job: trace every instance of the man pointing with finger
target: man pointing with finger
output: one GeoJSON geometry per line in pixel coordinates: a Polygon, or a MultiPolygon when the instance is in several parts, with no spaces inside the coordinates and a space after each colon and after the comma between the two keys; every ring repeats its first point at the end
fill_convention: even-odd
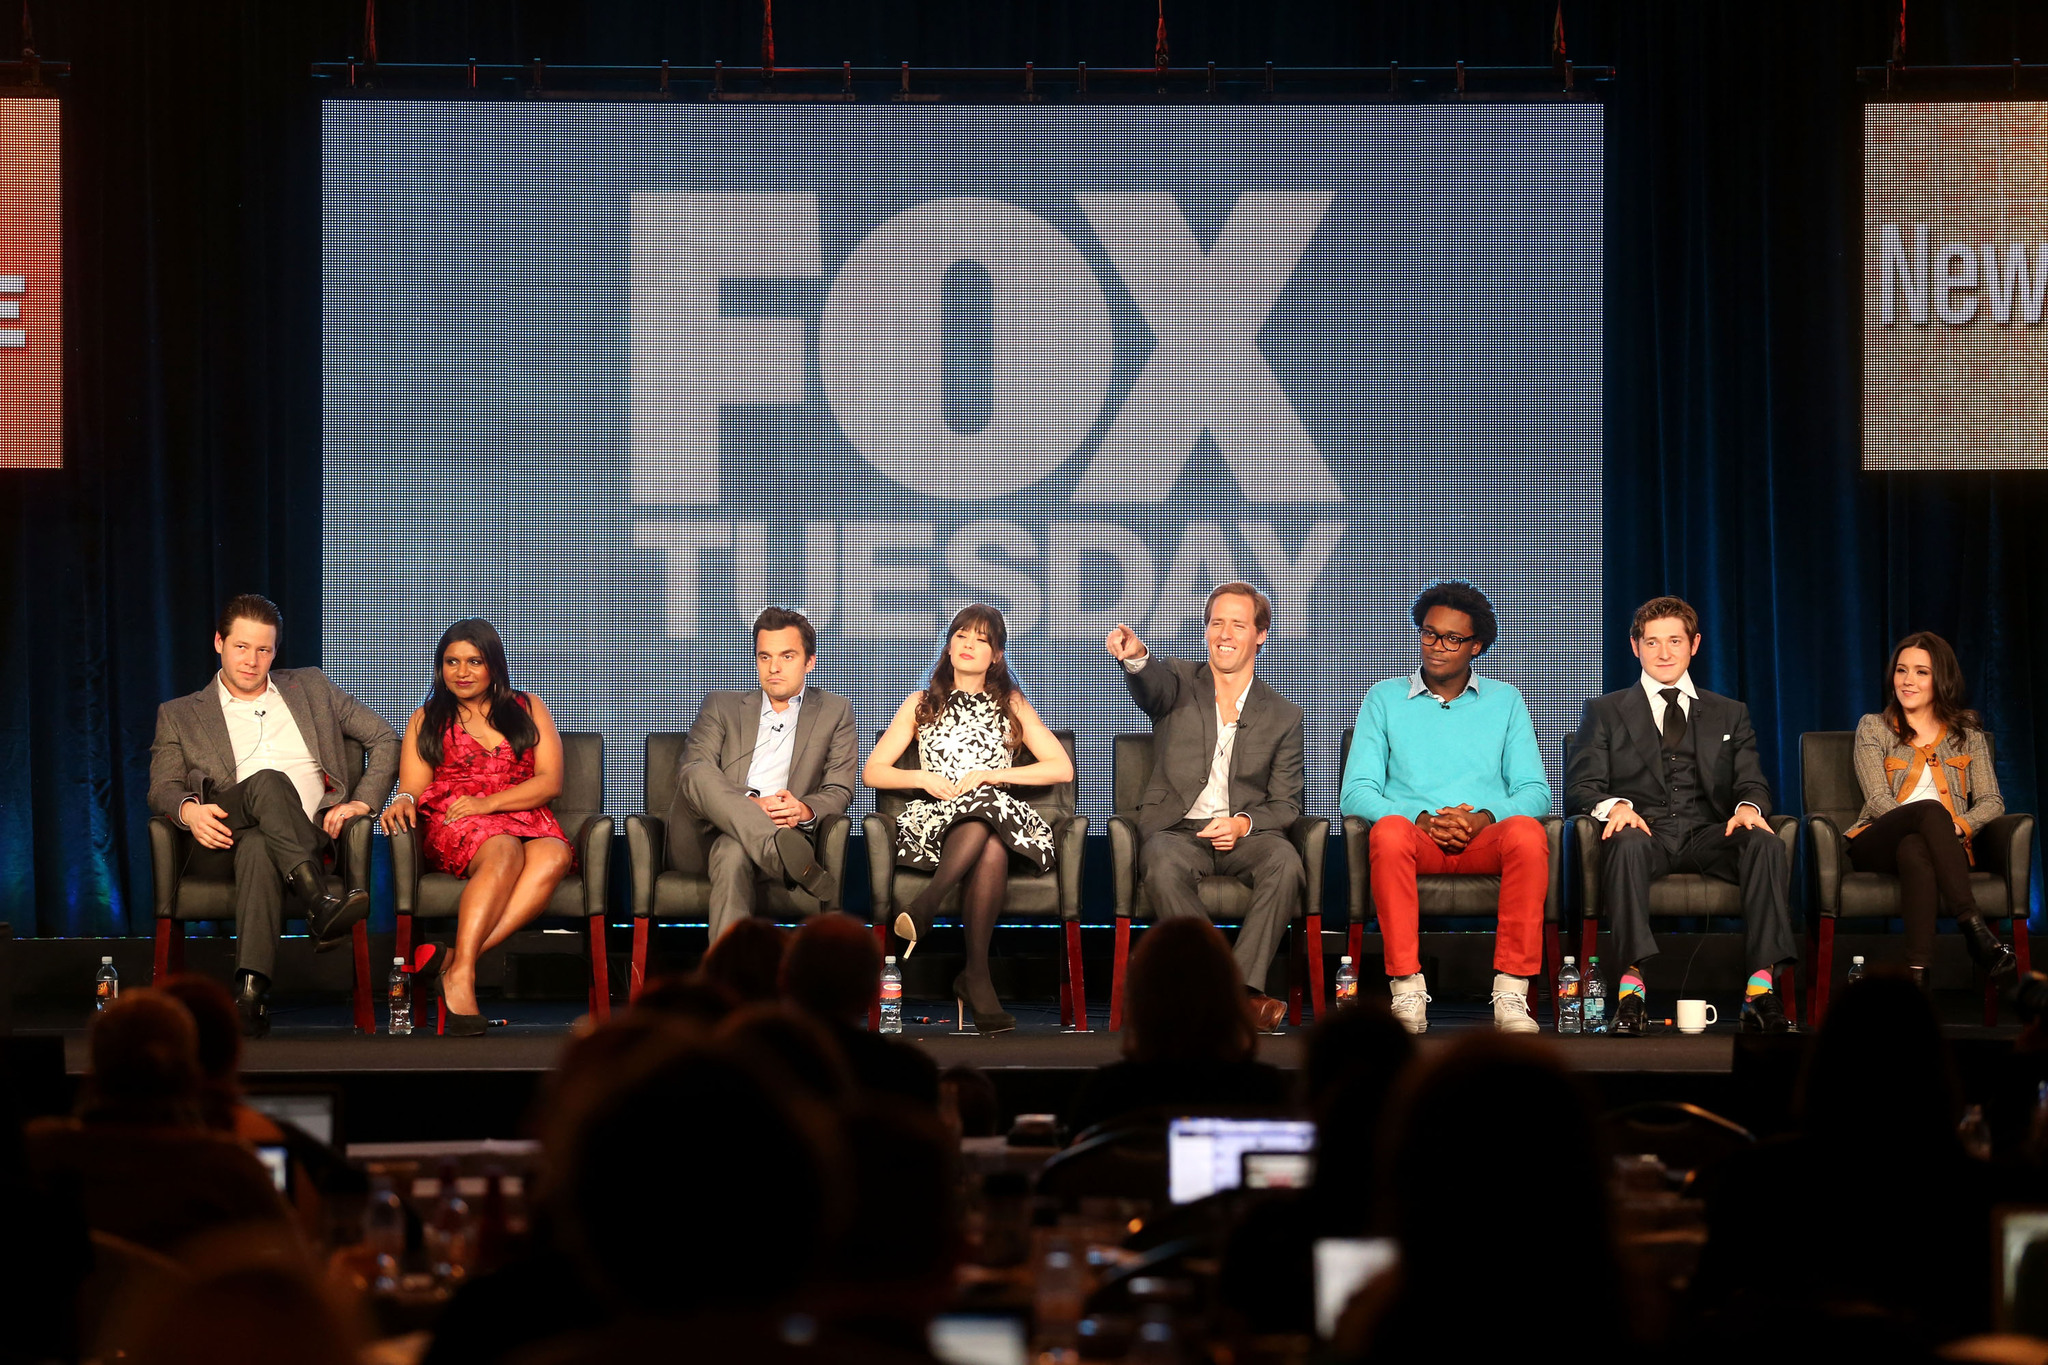
{"type": "Polygon", "coordinates": [[[1303,807],[1303,712],[1254,676],[1255,661],[1268,636],[1272,610],[1269,598],[1248,582],[1232,581],[1213,588],[1206,605],[1208,661],[1202,664],[1153,654],[1128,626],[1119,623],[1105,639],[1107,651],[1121,662],[1132,697],[1153,721],[1155,756],[1151,777],[1136,816],[1142,838],[1138,871],[1157,916],[1206,915],[1196,889],[1204,875],[1233,875],[1251,886],[1251,906],[1235,943],[1235,956],[1253,999],[1254,1020],[1263,1032],[1279,1026],[1286,1003],[1262,991],[1281,934],[1300,904],[1306,881],[1305,868],[1287,832],[1303,807]]]}

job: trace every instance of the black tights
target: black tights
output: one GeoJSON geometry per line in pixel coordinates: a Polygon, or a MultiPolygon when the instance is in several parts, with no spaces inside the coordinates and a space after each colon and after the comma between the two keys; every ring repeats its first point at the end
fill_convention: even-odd
{"type": "Polygon", "coordinates": [[[966,964],[962,983],[972,1007],[985,1014],[1001,1009],[989,972],[988,953],[995,925],[1000,918],[1006,897],[1009,851],[988,823],[978,819],[962,821],[946,833],[941,845],[941,855],[930,885],[914,900],[911,909],[920,922],[929,924],[944,895],[956,884],[961,884],[961,905],[966,937],[966,964]]]}
{"type": "Polygon", "coordinates": [[[1849,842],[1849,859],[1857,871],[1897,874],[1901,884],[1901,912],[1905,922],[1907,965],[1925,967],[1931,962],[1938,914],[1946,914],[1961,919],[1978,915],[1969,884],[1969,866],[1966,850],[1945,807],[1938,801],[1924,800],[1903,804],[1875,821],[1849,842]]]}

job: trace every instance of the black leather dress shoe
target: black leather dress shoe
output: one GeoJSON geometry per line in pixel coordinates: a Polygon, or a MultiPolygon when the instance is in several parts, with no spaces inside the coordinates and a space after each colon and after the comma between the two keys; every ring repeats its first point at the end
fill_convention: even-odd
{"type": "Polygon", "coordinates": [[[837,904],[838,889],[836,880],[817,858],[810,839],[793,827],[779,830],[775,839],[777,853],[784,866],[786,880],[815,898],[823,906],[829,907],[837,904]]]}
{"type": "Polygon", "coordinates": [[[325,878],[318,864],[309,859],[294,869],[287,880],[301,907],[318,952],[329,951],[346,940],[355,924],[367,918],[370,910],[370,900],[367,890],[360,888],[348,891],[338,897],[327,893],[325,878]]]}
{"type": "Polygon", "coordinates": [[[270,1020],[267,1004],[267,994],[270,983],[268,978],[254,971],[242,970],[237,972],[234,984],[234,998],[244,1036],[252,1039],[265,1037],[270,1029],[270,1020]]]}
{"type": "Polygon", "coordinates": [[[1744,999],[1740,1017],[1741,1031],[1749,1033],[1781,1034],[1789,1032],[1790,1026],[1777,993],[1772,990],[1744,999]]]}
{"type": "Polygon", "coordinates": [[[1633,992],[1621,998],[1610,1031],[1616,1037],[1643,1037],[1647,1032],[1648,1022],[1645,998],[1642,994],[1633,992]]]}
{"type": "Polygon", "coordinates": [[[1974,964],[1989,978],[1996,979],[2014,974],[2017,970],[2017,959],[2012,949],[2002,942],[1982,917],[1974,916],[1958,919],[1958,927],[1974,964]]]}

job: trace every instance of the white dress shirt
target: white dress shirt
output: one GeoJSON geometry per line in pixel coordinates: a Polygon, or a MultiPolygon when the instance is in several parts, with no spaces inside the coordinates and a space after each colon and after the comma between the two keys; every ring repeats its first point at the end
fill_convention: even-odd
{"type": "Polygon", "coordinates": [[[794,752],[796,733],[805,690],[801,690],[789,700],[785,709],[778,712],[766,692],[762,693],[756,748],[753,752],[746,785],[754,793],[765,796],[786,789],[794,752]]]}
{"type": "Polygon", "coordinates": [[[289,708],[273,681],[267,681],[265,694],[254,700],[242,700],[229,691],[223,679],[216,682],[236,768],[235,781],[243,782],[257,772],[270,769],[281,771],[292,781],[310,821],[315,818],[326,789],[325,773],[317,757],[310,751],[289,708]]]}
{"type": "MultiPolygon", "coordinates": [[[[1645,671],[1641,674],[1639,684],[1647,694],[1654,728],[1661,736],[1664,726],[1668,704],[1662,694],[1667,687],[1675,687],[1679,693],[1677,703],[1688,722],[1698,694],[1687,670],[1674,684],[1660,683],[1645,671]]],[[[1592,811],[1593,818],[1603,821],[1608,820],[1617,804],[1633,804],[1624,798],[1609,798],[1596,804],[1592,811]]],[[[1761,814],[1761,809],[1754,802],[1739,802],[1736,809],[1747,806],[1761,814]]]]}
{"type": "MultiPolygon", "coordinates": [[[[1225,721],[1220,694],[1216,704],[1218,744],[1213,756],[1205,783],[1185,818],[1205,823],[1220,816],[1244,814],[1230,810],[1230,779],[1238,721],[1225,721]]],[[[1149,659],[1148,654],[1122,661],[1126,670],[1133,674],[1141,671],[1149,659]]],[[[1240,721],[1249,695],[1250,685],[1248,681],[1237,702],[1240,721]]]]}

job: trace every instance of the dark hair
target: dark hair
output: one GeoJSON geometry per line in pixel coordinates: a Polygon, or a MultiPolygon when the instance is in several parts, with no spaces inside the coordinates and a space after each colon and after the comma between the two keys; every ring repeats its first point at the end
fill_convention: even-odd
{"type": "Polygon", "coordinates": [[[1129,1016],[1124,1049],[1134,1060],[1233,1063],[1250,1059],[1256,1047],[1256,1032],[1248,1010],[1243,979],[1223,935],[1203,918],[1188,916],[1168,919],[1146,930],[1131,958],[1127,991],[1129,1016]]]}
{"type": "Polygon", "coordinates": [[[467,642],[476,646],[489,669],[488,712],[492,727],[504,736],[515,757],[521,757],[539,741],[539,731],[526,705],[525,694],[512,689],[503,642],[493,625],[483,618],[466,618],[451,625],[442,635],[434,655],[433,684],[427,698],[417,743],[420,757],[430,768],[439,766],[444,756],[443,739],[446,730],[456,723],[460,703],[443,679],[443,662],[452,643],[467,642]]]}
{"type": "Polygon", "coordinates": [[[1430,608],[1441,606],[1466,614],[1473,621],[1473,630],[1481,645],[1479,653],[1483,654],[1493,646],[1498,637],[1498,623],[1493,605],[1488,597],[1469,581],[1461,579],[1441,579],[1430,582],[1414,600],[1410,613],[1416,628],[1420,631],[1430,608]]]}
{"type": "Polygon", "coordinates": [[[1909,648],[1923,649],[1930,655],[1933,689],[1931,705],[1935,718],[1961,741],[1972,731],[1984,728],[1980,716],[1964,704],[1967,693],[1963,675],[1953,650],[1943,638],[1931,632],[1921,631],[1907,635],[1894,646],[1882,681],[1884,718],[1901,743],[1912,743],[1912,731],[1896,693],[1894,679],[1901,655],[1909,648]]]}
{"type": "Polygon", "coordinates": [[[157,989],[183,1006],[192,1019],[196,1030],[196,1057],[201,1073],[201,1113],[208,1126],[233,1131],[235,1110],[241,1096],[239,1076],[242,1042],[239,1016],[228,989],[216,980],[190,972],[180,972],[167,978],[157,989]]]}
{"type": "Polygon", "coordinates": [[[87,1121],[173,1126],[201,1126],[203,1099],[196,1024],[184,1006],[164,992],[142,988],[127,992],[94,1018],[88,1033],[90,1068],[81,1090],[78,1115],[87,1121]]]}
{"type": "Polygon", "coordinates": [[[878,997],[882,959],[881,948],[867,926],[839,911],[814,916],[794,935],[782,959],[780,978],[782,994],[792,1003],[821,1017],[846,1022],[865,1012],[878,997]]]}
{"type": "Polygon", "coordinates": [[[280,610],[271,600],[258,594],[244,593],[230,598],[222,607],[216,623],[216,634],[224,638],[229,634],[235,621],[246,620],[268,625],[281,636],[282,619],[280,610]]]}
{"type": "Polygon", "coordinates": [[[1250,583],[1240,580],[1234,580],[1217,585],[1211,590],[1205,602],[1204,621],[1205,627],[1216,599],[1224,595],[1239,595],[1249,598],[1253,605],[1255,632],[1266,632],[1270,627],[1273,606],[1267,595],[1250,583]]]}
{"type": "Polygon", "coordinates": [[[699,976],[727,991],[740,1004],[772,1002],[779,998],[779,973],[789,942],[789,934],[767,919],[750,916],[735,923],[706,953],[699,967],[699,976]]]}
{"type": "Polygon", "coordinates": [[[800,632],[806,659],[814,658],[816,650],[816,631],[804,613],[792,609],[770,606],[762,611],[753,622],[753,638],[757,649],[759,645],[759,635],[765,631],[777,631],[793,627],[800,632]]]}
{"type": "Polygon", "coordinates": [[[1003,714],[1006,725],[1006,746],[1014,753],[1023,747],[1022,728],[1015,703],[1022,690],[1008,668],[1004,654],[1007,638],[1006,621],[998,608],[982,603],[972,603],[957,612],[949,625],[925,691],[915,711],[915,724],[922,726],[935,723],[946,711],[955,680],[950,655],[950,639],[955,633],[973,626],[981,629],[995,653],[985,680],[985,689],[1003,714]]]}
{"type": "Polygon", "coordinates": [[[1672,618],[1680,621],[1689,641],[1699,636],[1699,622],[1696,610],[1681,598],[1667,595],[1650,599],[1636,609],[1631,620],[1630,635],[1631,640],[1641,640],[1649,624],[1660,619],[1672,618]]]}

